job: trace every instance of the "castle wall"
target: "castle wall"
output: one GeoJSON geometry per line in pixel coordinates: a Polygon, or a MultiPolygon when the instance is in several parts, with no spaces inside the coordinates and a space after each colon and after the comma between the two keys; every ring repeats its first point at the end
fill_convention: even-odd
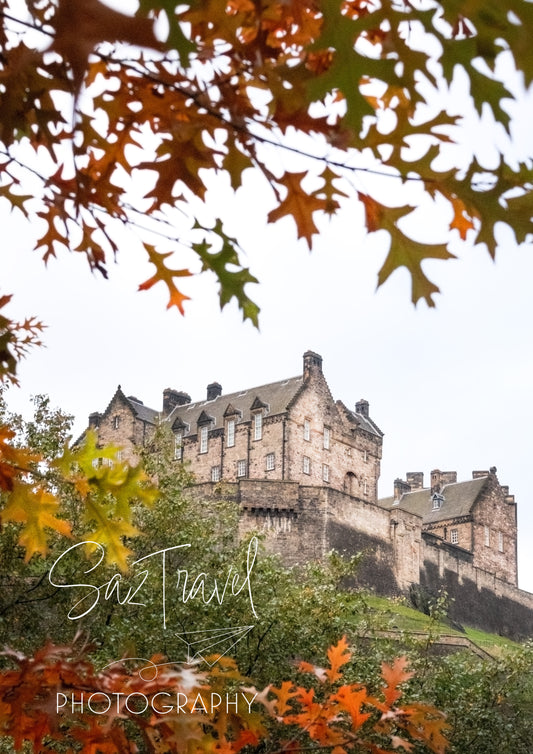
{"type": "Polygon", "coordinates": [[[255,440],[251,422],[237,423],[235,427],[234,446],[228,446],[227,437],[227,420],[222,427],[210,428],[206,452],[201,452],[199,432],[185,436],[183,440],[183,460],[190,463],[196,479],[200,483],[213,481],[213,469],[218,466],[220,479],[230,482],[238,481],[238,463],[244,461],[246,470],[244,476],[258,479],[279,480],[283,478],[284,465],[283,454],[283,439],[284,423],[283,416],[271,416],[265,415],[263,419],[261,439],[255,440]],[[266,460],[268,454],[273,454],[273,467],[268,469],[266,460]]]}
{"type": "Polygon", "coordinates": [[[390,511],[325,486],[302,486],[292,481],[242,480],[238,483],[200,484],[190,489],[189,493],[204,501],[227,499],[240,505],[239,535],[245,539],[253,533],[263,534],[266,551],[278,553],[287,565],[296,565],[323,558],[333,549],[348,556],[361,553],[362,557],[352,582],[357,587],[366,587],[385,595],[407,594],[411,585],[420,586],[431,594],[437,594],[442,586],[452,599],[450,617],[456,621],[515,638],[533,636],[533,594],[521,590],[475,565],[473,553],[426,532],[422,533],[420,517],[400,509],[390,511]]]}
{"type": "Polygon", "coordinates": [[[516,586],[518,582],[516,545],[517,537],[516,505],[512,496],[506,495],[507,489],[500,486],[495,477],[491,475],[484,491],[483,496],[474,506],[473,549],[475,556],[474,564],[484,570],[493,572],[498,578],[516,586]]]}
{"type": "Polygon", "coordinates": [[[471,520],[463,518],[453,519],[453,518],[446,521],[424,526],[425,530],[455,545],[464,549],[472,550],[473,544],[473,524],[471,520]]]}
{"type": "Polygon", "coordinates": [[[381,439],[359,430],[355,424],[348,426],[340,407],[333,401],[326,381],[321,371],[315,371],[290,407],[287,430],[288,448],[288,478],[298,481],[303,485],[328,485],[333,489],[344,490],[353,496],[374,501],[377,496],[377,483],[379,475],[379,461],[381,457],[381,439]],[[304,458],[308,459],[308,467],[304,465],[304,458]]]}
{"type": "Polygon", "coordinates": [[[153,431],[153,427],[137,419],[130,408],[123,399],[115,397],[110,404],[106,412],[100,418],[97,430],[98,434],[98,441],[100,445],[113,445],[122,449],[122,459],[138,464],[138,459],[134,451],[134,447],[142,447],[147,442],[153,431]]]}
{"type": "Polygon", "coordinates": [[[450,607],[450,617],[457,622],[479,627],[484,630],[516,638],[533,637],[533,594],[526,592],[499,578],[494,574],[475,566],[472,553],[455,548],[434,539],[431,535],[422,534],[422,561],[420,575],[420,585],[429,592],[436,593],[442,586],[453,600],[450,607]]]}

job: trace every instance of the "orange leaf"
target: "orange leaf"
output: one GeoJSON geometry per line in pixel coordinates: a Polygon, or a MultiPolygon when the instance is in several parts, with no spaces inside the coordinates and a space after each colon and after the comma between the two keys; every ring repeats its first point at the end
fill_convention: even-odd
{"type": "Polygon", "coordinates": [[[272,693],[277,697],[277,701],[275,703],[275,709],[278,715],[281,716],[291,709],[288,704],[288,700],[296,696],[297,690],[290,681],[284,681],[279,689],[275,687],[271,688],[272,693]]]}
{"type": "Polygon", "coordinates": [[[180,292],[174,281],[174,278],[190,276],[192,273],[188,270],[174,270],[169,268],[165,265],[165,261],[168,257],[172,256],[172,252],[164,253],[159,253],[151,246],[145,245],[151,263],[155,265],[156,271],[152,277],[140,284],[138,290],[147,290],[157,283],[162,281],[167,286],[170,296],[167,308],[174,306],[178,308],[181,314],[184,314],[183,302],[190,298],[186,295],[180,292]]]}
{"type": "Polygon", "coordinates": [[[451,203],[453,208],[454,214],[453,218],[450,224],[450,230],[457,229],[462,240],[465,240],[467,235],[468,230],[474,229],[474,224],[472,218],[469,214],[465,205],[458,197],[451,197],[451,203]]]}
{"type": "Polygon", "coordinates": [[[353,727],[356,731],[359,728],[371,717],[372,713],[365,713],[361,711],[361,707],[368,699],[366,689],[362,688],[358,689],[351,686],[342,686],[332,698],[339,703],[340,708],[348,712],[352,720],[353,727]]]}
{"type": "Polygon", "coordinates": [[[328,653],[328,659],[330,663],[330,668],[325,670],[328,680],[332,683],[339,679],[342,675],[339,671],[340,667],[348,662],[351,656],[345,635],[335,646],[329,648],[328,653]]]}
{"type": "Polygon", "coordinates": [[[320,198],[315,195],[307,193],[301,186],[302,180],[306,177],[306,173],[286,173],[279,181],[287,190],[287,194],[284,200],[268,214],[268,222],[274,222],[286,216],[291,216],[296,224],[299,238],[304,237],[311,249],[313,235],[319,233],[313,219],[313,212],[318,211],[327,212],[330,207],[326,198],[320,198]]]}
{"type": "Polygon", "coordinates": [[[394,661],[392,666],[385,663],[382,664],[382,676],[387,685],[383,687],[383,693],[387,703],[391,708],[400,697],[402,693],[398,688],[398,685],[406,681],[412,677],[414,673],[406,670],[408,663],[407,657],[403,656],[394,661]]]}

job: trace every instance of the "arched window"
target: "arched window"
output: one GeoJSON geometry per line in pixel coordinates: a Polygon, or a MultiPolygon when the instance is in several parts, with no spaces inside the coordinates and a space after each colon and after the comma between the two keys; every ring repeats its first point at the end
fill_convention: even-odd
{"type": "Polygon", "coordinates": [[[354,495],[356,490],[356,477],[354,473],[350,471],[345,474],[343,485],[343,489],[346,494],[350,495],[354,495]]]}

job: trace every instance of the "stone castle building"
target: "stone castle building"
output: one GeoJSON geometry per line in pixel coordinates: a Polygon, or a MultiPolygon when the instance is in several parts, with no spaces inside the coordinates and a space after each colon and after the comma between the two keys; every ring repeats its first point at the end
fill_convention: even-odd
{"type": "Polygon", "coordinates": [[[430,485],[424,487],[423,472],[408,472],[405,482],[397,478],[392,496],[379,500],[377,494],[383,434],[371,417],[367,400],[359,400],[352,409],[332,396],[323,372],[321,356],[309,350],[304,354],[302,375],[225,395],[219,383],[208,384],[205,400],[192,402],[189,394],[172,389],[164,390],[161,410],[148,408],[137,398],[125,395],[120,386],[104,412],[90,414],[89,425],[96,431],[99,443],[121,445],[123,458],[135,459],[135,449],[147,443],[158,421],[167,422],[174,435],[174,462],[188,464],[195,477],[194,493],[207,501],[223,496],[239,505],[241,534],[260,530],[267,533],[266,544],[290,565],[321,558],[332,549],[351,554],[364,553],[357,575],[358,582],[387,595],[419,590],[434,592],[443,584],[454,599],[454,618],[506,634],[533,636],[533,595],[517,589],[517,538],[516,503],[508,488],[499,483],[495,468],[474,471],[472,480],[459,482],[454,472],[431,471],[430,485]]]}

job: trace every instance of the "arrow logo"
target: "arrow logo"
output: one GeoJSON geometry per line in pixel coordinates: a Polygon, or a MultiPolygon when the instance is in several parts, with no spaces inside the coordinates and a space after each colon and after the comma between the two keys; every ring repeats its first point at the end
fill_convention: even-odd
{"type": "Polygon", "coordinates": [[[187,645],[187,663],[204,660],[210,667],[216,663],[218,659],[226,654],[243,638],[254,628],[253,624],[248,626],[192,631],[177,635],[177,637],[187,645]],[[205,657],[217,653],[217,658],[209,662],[205,657]]]}

